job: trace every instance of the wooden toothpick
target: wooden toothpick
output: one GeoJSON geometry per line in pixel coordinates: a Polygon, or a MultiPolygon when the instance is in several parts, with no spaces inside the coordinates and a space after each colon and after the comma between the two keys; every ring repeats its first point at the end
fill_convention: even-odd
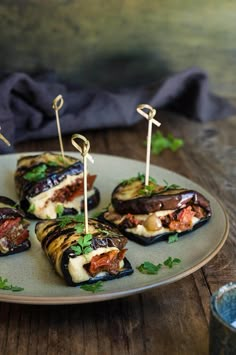
{"type": "Polygon", "coordinates": [[[64,151],[62,139],[60,124],[59,113],[59,111],[62,107],[64,103],[64,101],[62,95],[58,95],[53,101],[52,108],[54,109],[56,117],[57,127],[59,139],[60,148],[63,160],[64,162],[64,151]]]}
{"type": "Polygon", "coordinates": [[[150,162],[151,142],[152,134],[152,124],[154,124],[158,127],[160,127],[161,123],[158,121],[154,119],[154,118],[156,114],[156,110],[151,106],[147,104],[140,104],[137,108],[137,112],[147,119],[148,121],[148,128],[147,141],[146,160],[146,165],[145,182],[145,186],[148,186],[149,184],[149,180],[150,162]],[[148,113],[143,110],[146,109],[150,111],[148,113]]]}
{"type": "MultiPolygon", "coordinates": [[[[11,146],[10,142],[5,138],[3,134],[0,133],[0,138],[7,146],[11,146]]],[[[1,131],[1,126],[0,129],[1,131]]]]}
{"type": "Polygon", "coordinates": [[[84,207],[85,227],[85,233],[88,234],[88,213],[87,194],[87,159],[89,159],[93,164],[94,160],[90,154],[88,154],[90,147],[90,142],[83,136],[79,134],[73,134],[71,138],[72,145],[80,152],[83,158],[84,170],[83,178],[84,186],[84,207]],[[82,140],[82,146],[79,145],[74,139],[78,139],[82,140]]]}

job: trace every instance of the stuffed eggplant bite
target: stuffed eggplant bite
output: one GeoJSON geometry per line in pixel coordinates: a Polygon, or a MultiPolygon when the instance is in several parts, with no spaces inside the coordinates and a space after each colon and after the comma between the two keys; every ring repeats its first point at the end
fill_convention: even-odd
{"type": "MultiPolygon", "coordinates": [[[[53,219],[62,214],[74,214],[81,213],[84,207],[83,188],[83,181],[84,167],[82,162],[73,157],[67,156],[62,157],[62,155],[48,152],[42,154],[25,156],[19,159],[17,163],[17,168],[15,174],[15,180],[16,190],[20,201],[20,205],[30,218],[45,219],[53,219]]],[[[98,189],[93,186],[96,176],[87,174],[88,188],[88,209],[92,209],[98,205],[100,200],[100,195],[98,189]]]]}
{"type": "Polygon", "coordinates": [[[76,216],[67,216],[55,220],[41,221],[37,223],[35,229],[36,235],[43,249],[57,273],[62,277],[69,286],[78,286],[84,284],[90,284],[100,280],[104,281],[118,278],[129,275],[134,271],[125,256],[127,251],[126,246],[128,240],[115,228],[107,224],[103,224],[95,219],[88,219],[88,233],[84,233],[84,225],[80,215],[76,216]]]}
{"type": "Polygon", "coordinates": [[[178,233],[180,235],[192,231],[208,221],[211,216],[211,209],[209,201],[203,195],[196,191],[183,188],[173,184],[162,186],[157,184],[154,179],[150,179],[148,187],[144,183],[144,176],[140,174],[138,176],[124,181],[117,186],[112,193],[111,202],[108,208],[100,217],[101,220],[108,222],[117,227],[126,236],[130,239],[138,243],[145,245],[151,244],[159,240],[167,239],[171,235],[178,233]]]}
{"type": "Polygon", "coordinates": [[[29,240],[29,233],[28,229],[29,223],[25,218],[24,212],[17,206],[16,202],[5,196],[0,196],[0,257],[22,252],[30,248],[31,244],[29,240]]]}

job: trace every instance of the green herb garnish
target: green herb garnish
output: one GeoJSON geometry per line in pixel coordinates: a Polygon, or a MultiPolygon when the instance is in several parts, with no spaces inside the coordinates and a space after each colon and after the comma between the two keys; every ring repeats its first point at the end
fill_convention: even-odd
{"type": "Polygon", "coordinates": [[[91,247],[92,235],[93,234],[85,234],[84,237],[82,236],[77,240],[77,244],[73,245],[71,248],[75,253],[76,255],[87,254],[93,250],[91,247]]]}
{"type": "Polygon", "coordinates": [[[153,185],[146,185],[144,188],[139,190],[139,194],[144,195],[150,196],[153,192],[155,190],[155,186],[153,185]]]}
{"type": "Polygon", "coordinates": [[[0,289],[7,290],[14,292],[19,292],[24,290],[24,288],[18,286],[14,286],[10,284],[8,284],[8,279],[3,279],[1,276],[0,278],[0,289]]]}
{"type": "Polygon", "coordinates": [[[170,184],[169,186],[169,183],[165,180],[163,180],[166,185],[164,187],[164,191],[170,190],[173,189],[180,189],[181,187],[179,185],[175,184],[170,184]]]}
{"type": "Polygon", "coordinates": [[[48,161],[47,164],[49,166],[53,166],[54,167],[58,166],[58,163],[54,161],[48,161]]]}
{"type": "Polygon", "coordinates": [[[75,215],[66,215],[62,216],[58,219],[58,223],[61,228],[63,228],[67,225],[74,222],[80,223],[84,223],[84,214],[79,214],[75,215]]]}
{"type": "Polygon", "coordinates": [[[137,268],[141,273],[148,274],[157,274],[160,269],[161,269],[162,265],[163,264],[158,264],[156,265],[150,262],[146,261],[139,266],[137,268]]]}
{"type": "Polygon", "coordinates": [[[178,233],[177,233],[173,235],[171,235],[169,236],[168,241],[169,245],[171,243],[177,242],[179,238],[178,233]]]}
{"type": "Polygon", "coordinates": [[[163,150],[168,149],[172,150],[174,152],[178,150],[179,148],[183,146],[184,142],[182,139],[174,138],[174,137],[170,132],[166,137],[159,131],[158,131],[152,135],[151,148],[152,153],[156,154],[160,154],[163,150]]]}
{"type": "MultiPolygon", "coordinates": [[[[124,180],[120,183],[124,186],[132,184],[133,182],[138,180],[142,182],[143,184],[145,181],[145,175],[141,173],[137,173],[139,174],[135,177],[132,177],[129,179],[124,180]]],[[[149,176],[149,181],[155,184],[156,184],[156,180],[154,178],[150,177],[149,176]]]]}
{"type": "Polygon", "coordinates": [[[29,208],[28,208],[27,212],[32,213],[35,211],[35,205],[34,204],[30,204],[29,208]]]}
{"type": "Polygon", "coordinates": [[[103,291],[103,282],[101,281],[97,281],[96,283],[92,284],[85,284],[80,286],[81,289],[87,291],[94,293],[101,291],[103,291]]]}
{"type": "Polygon", "coordinates": [[[139,267],[136,267],[141,273],[146,274],[157,274],[163,266],[165,266],[171,268],[176,264],[180,263],[181,261],[181,260],[177,258],[171,259],[173,258],[169,257],[162,263],[156,264],[156,265],[151,262],[147,261],[146,261],[138,266],[139,267]]]}
{"type": "Polygon", "coordinates": [[[168,257],[164,262],[164,265],[170,268],[171,268],[175,265],[173,264],[178,264],[182,261],[180,259],[176,258],[172,259],[172,257],[168,257]]]}
{"type": "Polygon", "coordinates": [[[37,181],[43,179],[46,175],[47,166],[46,164],[42,164],[34,168],[30,171],[23,175],[23,178],[29,181],[37,181]]]}
{"type": "Polygon", "coordinates": [[[56,213],[59,218],[63,216],[62,215],[64,211],[64,206],[62,204],[58,204],[56,207],[56,213]]]}

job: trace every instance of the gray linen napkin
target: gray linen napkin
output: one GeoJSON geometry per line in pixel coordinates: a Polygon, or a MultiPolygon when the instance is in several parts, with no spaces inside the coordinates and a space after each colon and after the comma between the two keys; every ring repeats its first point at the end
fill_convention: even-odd
{"type": "Polygon", "coordinates": [[[57,95],[62,94],[64,99],[64,104],[60,112],[60,122],[63,135],[93,129],[131,126],[143,118],[136,112],[137,104],[146,103],[158,109],[170,110],[183,115],[191,119],[204,122],[213,119],[220,119],[234,114],[236,109],[224,99],[217,96],[210,92],[208,76],[205,72],[197,68],[192,68],[176,74],[159,84],[152,83],[149,87],[130,88],[112,92],[104,90],[82,88],[78,86],[72,88],[64,84],[52,79],[51,75],[45,75],[40,78],[31,76],[25,73],[19,73],[9,74],[0,80],[0,121],[1,133],[12,143],[13,147],[9,148],[0,140],[0,153],[11,152],[14,147],[14,143],[35,139],[49,138],[57,135],[55,114],[52,108],[52,101],[57,95]]]}

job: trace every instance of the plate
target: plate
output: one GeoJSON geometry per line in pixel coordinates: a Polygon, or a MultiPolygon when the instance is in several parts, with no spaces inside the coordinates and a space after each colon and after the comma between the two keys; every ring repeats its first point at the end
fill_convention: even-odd
{"type": "MultiPolygon", "coordinates": [[[[40,245],[35,236],[34,229],[35,221],[31,222],[30,231],[31,249],[22,253],[0,258],[0,276],[7,279],[9,283],[25,288],[20,292],[15,292],[0,290],[0,301],[30,304],[70,304],[96,302],[127,296],[176,281],[196,271],[212,259],[222,247],[228,235],[229,225],[227,216],[221,203],[200,186],[184,177],[165,169],[152,165],[150,165],[150,176],[154,177],[161,183],[165,180],[172,183],[201,192],[209,199],[212,207],[212,217],[209,222],[192,233],[182,236],[177,242],[169,244],[165,241],[148,246],[142,246],[130,241],[127,245],[128,249],[127,256],[134,270],[132,275],[120,279],[104,282],[102,291],[94,293],[83,290],[78,287],[68,287],[64,282],[53,270],[40,245]],[[181,263],[171,268],[162,268],[157,275],[143,275],[135,268],[145,261],[150,261],[156,264],[161,263],[170,256],[181,259],[181,263]]],[[[101,202],[97,209],[89,213],[97,212],[108,205],[112,190],[120,181],[137,175],[138,172],[145,173],[145,163],[129,159],[114,156],[94,154],[94,164],[88,163],[89,172],[97,174],[96,184],[101,194],[101,202]]],[[[16,200],[16,196],[13,176],[16,166],[16,161],[22,154],[0,155],[1,171],[5,173],[0,175],[0,194],[16,200]]],[[[66,152],[71,156],[80,157],[77,153],[66,152]]],[[[28,154],[38,154],[36,153],[23,153],[28,154]]]]}

